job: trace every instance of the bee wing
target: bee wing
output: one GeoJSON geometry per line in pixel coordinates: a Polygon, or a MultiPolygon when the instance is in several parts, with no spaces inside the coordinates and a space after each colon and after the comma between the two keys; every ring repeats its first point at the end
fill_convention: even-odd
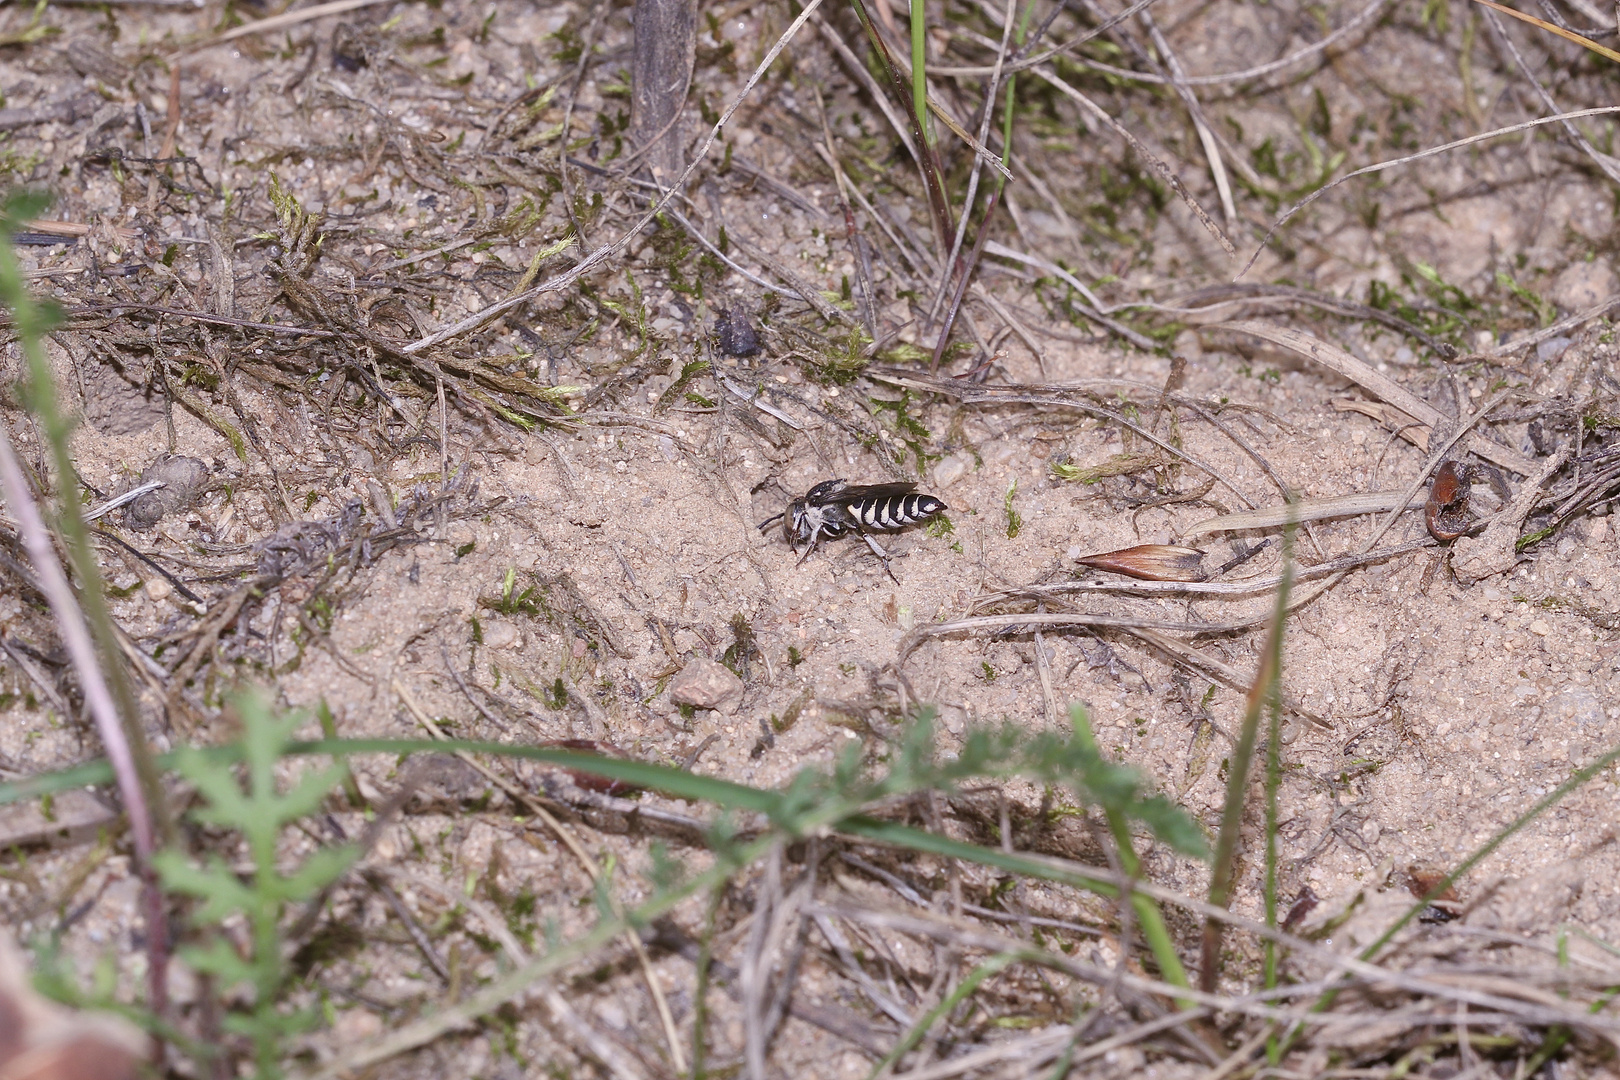
{"type": "Polygon", "coordinates": [[[912,493],[916,488],[916,483],[897,483],[848,486],[837,492],[837,501],[845,503],[864,498],[881,498],[912,493]]]}

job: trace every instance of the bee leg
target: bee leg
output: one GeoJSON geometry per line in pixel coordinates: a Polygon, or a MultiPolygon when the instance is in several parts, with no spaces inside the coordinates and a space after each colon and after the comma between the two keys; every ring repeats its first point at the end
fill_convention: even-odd
{"type": "Polygon", "coordinates": [[[869,547],[882,561],[887,574],[896,585],[900,584],[892,571],[890,558],[887,554],[868,533],[862,532],[861,535],[869,547]]]}
{"type": "Polygon", "coordinates": [[[813,552],[818,544],[820,539],[821,531],[819,526],[812,535],[808,547],[795,565],[801,565],[813,552]]]}

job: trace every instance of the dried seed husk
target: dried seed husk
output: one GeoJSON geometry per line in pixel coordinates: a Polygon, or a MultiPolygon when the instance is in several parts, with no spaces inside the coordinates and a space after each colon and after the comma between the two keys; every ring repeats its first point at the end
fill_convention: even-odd
{"type": "Polygon", "coordinates": [[[1201,566],[1202,550],[1178,545],[1147,544],[1084,557],[1078,560],[1080,564],[1097,570],[1124,575],[1143,580],[1156,581],[1195,582],[1204,580],[1205,575],[1201,566]]]}

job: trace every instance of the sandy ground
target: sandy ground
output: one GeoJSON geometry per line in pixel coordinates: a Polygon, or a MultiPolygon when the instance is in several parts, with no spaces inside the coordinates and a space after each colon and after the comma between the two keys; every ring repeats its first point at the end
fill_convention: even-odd
{"type": "MultiPolygon", "coordinates": [[[[440,422],[458,487],[411,541],[371,557],[334,594],[320,636],[293,632],[318,573],[295,575],[256,604],[192,688],[205,704],[236,679],[271,684],[285,706],[326,704],[343,735],[421,736],[399,687],[454,732],[503,740],[588,739],[755,786],[784,782],[859,739],[876,753],[896,720],[898,693],[938,707],[942,750],[970,724],[1053,724],[1081,702],[1109,749],[1213,828],[1244,692],[1176,667],[1129,635],[1042,634],[1051,700],[1031,636],[946,635],[895,663],[908,630],[968,613],[977,596],[1012,586],[1069,579],[1083,556],[1141,543],[1175,543],[1215,514],[1282,501],[1276,483],[1231,438],[1183,410],[1174,420],[1181,447],[1231,480],[1194,501],[1143,505],[1202,486],[1191,467],[1073,484],[1054,465],[1094,466],[1151,448],[1117,427],[1076,413],[929,399],[911,403],[928,457],[919,479],[891,412],[864,403],[899,393],[881,381],[824,386],[771,315],[763,355],[739,360],[712,351],[715,314],[734,299],[758,311],[759,290],[730,271],[711,277],[704,300],[664,284],[656,242],[638,248],[589,284],[623,303],[644,290],[650,344],[627,321],[566,341],[584,321],[571,300],[474,341],[541,382],[578,388],[571,399],[593,422],[531,434],[427,399],[401,399],[398,418],[374,397],[338,425],[310,402],[319,396],[236,376],[235,403],[206,378],[211,347],[233,364],[275,339],[220,330],[200,349],[192,392],[222,414],[252,419],[256,445],[240,456],[216,426],[178,405],[166,411],[140,346],[152,323],[66,331],[51,349],[65,397],[84,420],[73,442],[84,483],[102,496],[126,488],[159,453],[191,455],[214,481],[193,506],[126,536],[205,601],[200,606],[112,544],[103,549],[116,617],[140,643],[175,641],[258,559],[289,518],[331,522],[356,504],[363,521],[441,485],[440,422]],[[831,476],[869,483],[909,477],[948,503],[951,532],[911,530],[889,541],[894,578],[856,540],[828,544],[800,563],[779,532],[754,526],[831,476]],[[681,710],[668,687],[682,667],[723,658],[740,618],[757,647],[744,651],[742,699],[723,710],[681,710]],[[530,614],[492,609],[508,582],[548,601],[530,614]],[[684,363],[709,355],[716,367],[660,410],[684,363]]],[[[70,302],[133,300],[159,284],[170,307],[294,323],[268,273],[266,173],[324,215],[329,248],[313,280],[401,341],[497,299],[566,222],[559,194],[539,230],[424,262],[387,268],[517,204],[521,189],[503,189],[499,210],[422,171],[455,142],[474,152],[502,108],[536,80],[572,70],[549,55],[590,16],[570,6],[381,6],[179,60],[182,104],[176,146],[189,196],[118,158],[158,157],[169,78],[152,44],[208,25],[200,14],[51,10],[66,32],[6,55],[0,81],[9,110],[74,103],[62,119],[13,128],[12,178],[49,186],[56,218],[94,224],[73,248],[35,248],[25,254],[42,290],[70,302]]],[[[1307,887],[1333,904],[1365,891],[1405,898],[1407,868],[1454,864],[1620,737],[1615,636],[1605,614],[1620,608],[1610,517],[1593,514],[1536,547],[1512,571],[1466,586],[1428,549],[1351,573],[1289,622],[1285,690],[1312,719],[1290,716],[1282,791],[1284,893],[1307,887]]],[[[1423,193],[1346,188],[1266,257],[1255,279],[1358,297],[1423,263],[1467,293],[1489,289],[1505,267],[1560,315],[1614,292],[1609,195],[1569,169],[1529,162],[1516,145],[1426,166],[1423,193]]],[[[1334,402],[1362,395],[1344,379],[1288,354],[1191,321],[1174,343],[1188,363],[1183,393],[1219,408],[1276,475],[1306,498],[1404,487],[1425,456],[1384,425],[1334,402]]],[[[460,772],[421,798],[375,851],[429,923],[452,901],[530,894],[534,913],[519,929],[579,928],[590,887],[580,867],[460,772]]],[[[831,177],[800,162],[815,79],[831,79],[829,112],[852,147],[873,139],[850,90],[819,52],[767,83],[729,139],[736,154],[793,187],[794,200],[736,170],[710,182],[716,217],[820,286],[837,291],[852,262],[831,177]]],[[[1454,927],[1549,949],[1557,927],[1620,940],[1614,772],[1607,772],[1504,844],[1458,888],[1467,916],[1454,927]]],[[[1513,384],[1522,402],[1580,402],[1610,394],[1616,352],[1604,323],[1548,341],[1503,368],[1464,363],[1452,378],[1397,335],[1339,322],[1315,328],[1447,413],[1513,384]]],[[[71,845],[40,850],[3,898],[23,937],[63,927],[77,956],[114,955],[129,976],[135,889],[124,854],[71,845]]],[[[1014,186],[1023,232],[1165,301],[1221,277],[1217,250],[1173,199],[1156,213],[1124,209],[1145,243],[1118,255],[1074,238],[1039,199],[1014,186]]],[[[323,978],[343,1046],[418,1011],[440,991],[374,894],[346,898],[338,918],[376,932],[377,954],[350,951],[323,978]]],[[[1128,379],[1148,401],[1171,373],[1171,361],[1038,321],[1039,358],[1014,334],[991,381],[1078,383],[1128,379]]],[[[61,714],[16,661],[1,666],[0,761],[12,776],[57,769],[95,750],[78,718],[61,714]]],[[[1419,74],[1425,46],[1349,51],[1314,80],[1335,128],[1370,115],[1369,132],[1419,74]]],[[[1194,71],[1227,67],[1250,41],[1297,44],[1271,8],[1188,9],[1167,25],[1194,71]]],[[[593,980],[574,981],[589,1021],[631,1044],[657,1043],[635,966],[617,958],[593,980]]],[[[1266,599],[1076,599],[1084,609],[1176,623],[1231,623],[1262,617],[1266,599]]],[[[789,1021],[772,1059],[808,1077],[863,1075],[874,1059],[802,1021],[789,1021]]],[[[701,47],[734,45],[702,91],[705,109],[722,102],[779,16],[733,6],[701,47]]],[[[575,101],[574,136],[606,152],[626,60],[592,68],[575,101]]],[[[1249,149],[1268,138],[1299,141],[1289,106],[1305,86],[1229,105],[1249,149]]],[[[53,686],[61,672],[41,613],[0,597],[0,628],[53,686]]],[[[433,1071],[453,1053],[463,1075],[519,1075],[498,1039],[481,1035],[397,1068],[433,1071]]],[[[590,832],[592,850],[618,858],[622,901],[650,889],[651,853],[643,839],[590,832]]],[[[1373,536],[1371,517],[1317,523],[1298,543],[1305,564],[1358,550],[1373,536]]],[[[1497,424],[1496,439],[1535,458],[1574,435],[1573,425],[1497,424]]],[[[1258,631],[1209,636],[1196,648],[1245,674],[1255,671],[1258,631]]],[[[1155,881],[1197,894],[1203,867],[1147,845],[1155,881]]],[[[565,1061],[572,1052],[544,1024],[520,1024],[515,1046],[530,1061],[565,1061]]],[[[690,962],[668,952],[655,959],[680,1019],[690,1015],[690,962]]],[[[985,271],[985,286],[1034,312],[1029,275],[1004,262],[985,271]]],[[[323,386],[342,362],[325,342],[298,355],[297,384],[323,386]]],[[[806,997],[861,1005],[862,999],[820,966],[806,971],[806,997]]],[[[878,266],[885,325],[909,322],[898,269],[878,266]]],[[[716,1060],[737,1060],[741,1018],[717,997],[716,1060]]],[[[1027,886],[1025,910],[1080,919],[1074,895],[1027,886]]],[[[1271,533],[1201,538],[1212,571],[1271,533]]],[[[1259,913],[1257,856],[1246,853],[1238,893],[1240,910],[1259,913]]],[[[465,933],[447,947],[476,978],[495,969],[465,933]]],[[[38,433],[9,396],[5,421],[32,461],[38,433]]],[[[1230,577],[1276,574],[1275,542],[1230,577]]],[[[1435,40],[1428,73],[1448,95],[1450,53],[1435,40]]],[[[1384,545],[1424,536],[1421,512],[1403,515],[1384,545]]],[[[392,783],[392,762],[360,770],[367,792],[392,783]]],[[[625,41],[624,11],[607,18],[605,48],[625,41]]],[[[723,934],[717,954],[736,957],[746,930],[723,934]]],[[[353,834],[360,817],[335,807],[331,819],[353,834]]]]}

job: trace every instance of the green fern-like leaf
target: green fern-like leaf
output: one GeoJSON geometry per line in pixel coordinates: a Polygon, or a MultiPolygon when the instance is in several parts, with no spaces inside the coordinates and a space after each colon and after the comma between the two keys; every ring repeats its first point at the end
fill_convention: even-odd
{"type": "Polygon", "coordinates": [[[290,1034],[307,1030],[319,1020],[315,1013],[285,1011],[280,1001],[287,982],[280,922],[289,903],[311,899],[346,870],[357,852],[350,846],[318,850],[291,869],[283,869],[278,851],[282,834],[289,826],[315,812],[345,776],[341,764],[308,772],[284,789],[278,777],[300,717],[276,717],[261,698],[247,694],[235,702],[242,721],[240,764],[190,748],[177,753],[174,767],[201,793],[207,804],[192,813],[194,820],[239,833],[251,854],[252,871],[245,876],[217,855],[198,862],[175,850],[159,853],[153,861],[166,889],[201,900],[190,921],[206,937],[180,953],[193,968],[216,978],[224,990],[251,987],[251,1003],[226,1018],[226,1028],[252,1041],[260,1077],[279,1077],[283,1043],[290,1034]],[[223,921],[240,914],[250,930],[247,942],[234,942],[213,932],[223,921]]]}

